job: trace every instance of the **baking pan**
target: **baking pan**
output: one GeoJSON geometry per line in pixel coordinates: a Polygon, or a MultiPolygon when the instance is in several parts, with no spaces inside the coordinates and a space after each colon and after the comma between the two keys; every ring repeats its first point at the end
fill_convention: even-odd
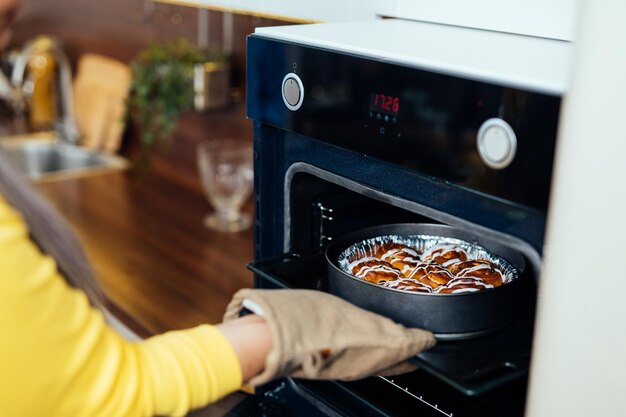
{"type": "MultiPolygon", "coordinates": [[[[526,270],[519,313],[514,321],[499,331],[466,340],[458,340],[442,341],[433,348],[423,352],[410,360],[422,369],[467,396],[479,396],[527,375],[530,356],[535,307],[536,289],[532,274],[526,270]]],[[[250,263],[246,266],[255,273],[256,287],[269,288],[298,288],[328,291],[328,269],[325,253],[304,255],[287,253],[274,258],[259,260],[250,263]]],[[[415,381],[411,373],[403,383],[405,387],[410,387],[415,381]]]]}
{"type": "Polygon", "coordinates": [[[385,316],[406,326],[422,328],[432,331],[439,340],[461,340],[479,337],[499,329],[512,321],[518,313],[520,305],[525,263],[519,252],[497,241],[477,235],[468,231],[444,225],[434,224],[393,224],[373,227],[356,231],[339,238],[329,245],[326,251],[326,259],[328,266],[328,288],[330,292],[361,307],[385,316]],[[383,236],[393,236],[408,237],[417,235],[434,236],[457,239],[483,247],[491,254],[501,258],[517,270],[517,278],[508,283],[498,287],[470,293],[442,294],[428,294],[400,291],[364,281],[344,271],[338,263],[342,253],[353,245],[366,240],[383,236]]]}

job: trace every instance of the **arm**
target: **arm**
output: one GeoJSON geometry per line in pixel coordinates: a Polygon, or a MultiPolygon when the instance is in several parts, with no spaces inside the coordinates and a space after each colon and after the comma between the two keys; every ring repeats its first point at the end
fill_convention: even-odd
{"type": "MultiPolygon", "coordinates": [[[[107,325],[101,313],[90,306],[84,293],[69,286],[59,274],[53,260],[43,255],[30,240],[22,218],[0,198],[0,370],[0,415],[140,416],[151,415],[183,415],[190,409],[212,402],[240,387],[243,376],[237,355],[245,355],[251,341],[239,332],[251,327],[262,329],[252,318],[237,320],[220,328],[203,324],[193,329],[166,333],[135,344],[126,341],[107,325]]],[[[246,372],[254,372],[258,366],[253,362],[243,361],[246,372]]]]}
{"type": "Polygon", "coordinates": [[[264,368],[266,358],[272,347],[272,342],[269,327],[266,320],[256,315],[248,315],[235,320],[221,324],[218,327],[232,346],[237,356],[242,369],[243,381],[247,381],[254,376],[258,375],[264,368]]]}

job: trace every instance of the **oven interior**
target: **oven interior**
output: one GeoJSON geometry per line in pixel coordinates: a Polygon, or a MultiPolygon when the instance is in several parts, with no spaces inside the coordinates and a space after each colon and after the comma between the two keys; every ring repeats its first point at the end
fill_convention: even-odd
{"type": "MultiPolygon", "coordinates": [[[[325,383],[309,381],[284,381],[278,387],[280,401],[287,401],[287,390],[315,404],[314,409],[320,410],[320,400],[326,408],[347,409],[346,414],[354,414],[354,408],[364,407],[371,415],[414,416],[417,408],[427,415],[487,415],[505,412],[509,415],[523,414],[527,371],[529,365],[535,302],[535,277],[533,268],[526,268],[523,306],[519,314],[504,328],[482,337],[470,340],[441,342],[432,350],[421,354],[412,360],[419,368],[414,373],[393,377],[374,377],[361,381],[346,383],[325,383]],[[333,398],[331,406],[320,398],[333,398]]],[[[257,276],[256,287],[287,288],[327,289],[327,267],[324,250],[333,239],[349,232],[371,226],[395,223],[446,223],[441,220],[425,214],[409,202],[402,208],[402,200],[389,199],[383,191],[365,188],[357,191],[349,188],[349,181],[339,178],[335,184],[332,174],[320,179],[319,170],[306,169],[287,176],[285,198],[285,252],[280,256],[253,262],[248,266],[257,276]]],[[[271,401],[276,395],[269,389],[265,396],[271,401]]]]}

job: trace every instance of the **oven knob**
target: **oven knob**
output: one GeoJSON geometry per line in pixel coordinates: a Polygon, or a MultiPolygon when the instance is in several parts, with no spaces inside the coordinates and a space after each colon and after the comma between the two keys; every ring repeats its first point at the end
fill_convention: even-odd
{"type": "Polygon", "coordinates": [[[479,129],[477,137],[477,144],[478,152],[483,162],[488,166],[494,169],[503,169],[510,165],[515,156],[517,148],[517,141],[515,133],[509,124],[505,121],[499,118],[491,118],[484,122],[479,129]]]}
{"type": "Polygon", "coordinates": [[[288,109],[295,111],[299,109],[302,104],[304,96],[304,89],[303,84],[300,78],[294,73],[288,73],[284,78],[282,84],[282,97],[284,102],[288,109]]]}

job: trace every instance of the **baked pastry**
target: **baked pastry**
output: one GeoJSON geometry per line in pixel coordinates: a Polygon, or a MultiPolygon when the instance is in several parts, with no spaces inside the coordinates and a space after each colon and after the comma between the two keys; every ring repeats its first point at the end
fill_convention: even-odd
{"type": "Polygon", "coordinates": [[[444,285],[454,278],[454,277],[447,269],[435,262],[421,262],[404,274],[405,277],[414,279],[435,289],[442,285],[444,285]]]}
{"type": "Polygon", "coordinates": [[[451,264],[447,265],[446,267],[454,276],[460,272],[465,269],[476,267],[480,267],[482,265],[486,264],[490,264],[487,260],[476,259],[474,260],[470,260],[458,262],[451,264]]]}
{"type": "Polygon", "coordinates": [[[404,276],[407,270],[417,265],[420,261],[420,256],[416,250],[404,244],[398,243],[389,243],[381,246],[376,252],[375,256],[390,263],[393,266],[401,271],[404,276]]]}
{"type": "Polygon", "coordinates": [[[444,286],[439,287],[435,292],[441,294],[449,294],[469,292],[475,292],[480,291],[485,289],[494,288],[494,286],[483,281],[479,279],[467,278],[461,278],[457,277],[450,281],[444,286]]]}
{"type": "MultiPolygon", "coordinates": [[[[470,245],[466,247],[457,243],[447,242],[443,239],[421,254],[416,248],[403,243],[393,242],[383,244],[376,243],[358,250],[354,256],[362,256],[367,253],[366,257],[355,260],[348,265],[347,270],[357,277],[368,282],[403,291],[430,294],[451,294],[480,291],[500,286],[511,281],[511,277],[495,263],[489,260],[476,258],[470,245]]],[[[422,247],[420,243],[416,243],[416,247],[422,247]]]]}
{"type": "Polygon", "coordinates": [[[505,281],[505,276],[495,265],[488,261],[482,260],[475,260],[458,263],[453,265],[450,268],[457,271],[455,273],[458,278],[472,278],[479,279],[495,287],[501,286],[505,281]]]}
{"type": "Polygon", "coordinates": [[[424,252],[421,256],[422,260],[427,262],[432,261],[436,262],[444,266],[444,267],[452,264],[468,260],[468,255],[462,248],[455,244],[443,243],[434,246],[424,252]]]}
{"type": "Polygon", "coordinates": [[[401,279],[393,281],[387,282],[383,285],[387,287],[405,291],[414,292],[427,293],[431,293],[432,291],[431,287],[416,280],[412,279],[401,279]]]}
{"type": "Polygon", "coordinates": [[[366,257],[353,262],[349,266],[350,269],[355,276],[372,283],[380,284],[389,281],[393,281],[402,277],[400,270],[393,267],[390,263],[374,257],[366,257]]]}

